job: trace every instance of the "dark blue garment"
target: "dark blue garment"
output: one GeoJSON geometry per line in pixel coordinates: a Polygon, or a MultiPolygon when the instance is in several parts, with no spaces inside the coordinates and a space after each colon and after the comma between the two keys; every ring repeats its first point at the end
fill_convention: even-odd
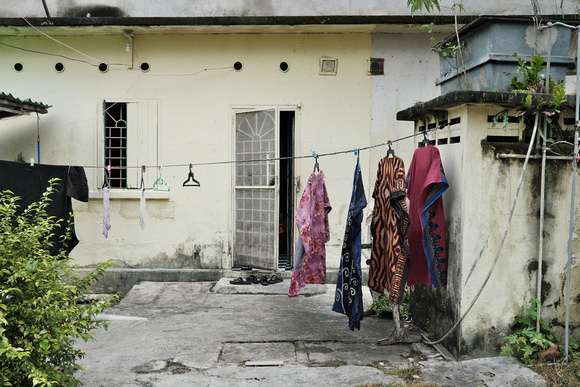
{"type": "Polygon", "coordinates": [[[354,175],[354,180],[351,200],[348,213],[344,239],[342,248],[340,268],[338,277],[334,304],[332,310],[336,312],[346,314],[349,318],[349,330],[360,329],[360,322],[363,318],[363,310],[361,280],[361,224],[363,216],[363,210],[367,205],[361,173],[360,164],[357,162],[354,175]]]}

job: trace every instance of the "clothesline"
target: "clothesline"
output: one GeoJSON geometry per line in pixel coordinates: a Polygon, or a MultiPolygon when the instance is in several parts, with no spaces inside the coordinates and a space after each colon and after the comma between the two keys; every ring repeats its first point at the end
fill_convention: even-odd
{"type": "MultiPolygon", "coordinates": [[[[364,147],[325,153],[317,153],[315,152],[311,155],[285,156],[261,159],[241,160],[214,161],[210,162],[204,162],[180,164],[147,165],[127,166],[110,166],[111,169],[141,169],[144,167],[148,169],[153,168],[169,168],[178,167],[218,165],[251,163],[277,161],[302,159],[311,158],[317,158],[342,154],[354,153],[356,154],[362,151],[393,144],[393,143],[412,138],[421,135],[425,135],[429,132],[444,128],[450,124],[445,123],[435,127],[423,130],[423,131],[378,144],[369,145],[364,147]]],[[[102,168],[107,168],[103,166],[84,166],[84,168],[95,168],[100,169],[102,168]]]]}

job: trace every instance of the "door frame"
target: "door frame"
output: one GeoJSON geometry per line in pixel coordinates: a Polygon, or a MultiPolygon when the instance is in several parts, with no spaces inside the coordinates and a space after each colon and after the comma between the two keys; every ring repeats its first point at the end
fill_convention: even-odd
{"type": "MultiPolygon", "coordinates": [[[[280,111],[294,111],[293,137],[294,141],[294,156],[296,156],[299,148],[297,138],[299,123],[299,117],[300,105],[229,105],[230,116],[231,140],[230,148],[232,164],[230,170],[230,210],[228,215],[230,218],[228,223],[230,228],[228,232],[230,241],[229,258],[230,267],[234,267],[235,242],[236,234],[235,230],[236,213],[236,195],[235,193],[236,187],[236,114],[275,109],[277,130],[276,137],[276,156],[272,156],[277,158],[279,154],[280,128],[280,111]]],[[[279,198],[280,190],[279,180],[280,176],[280,165],[279,160],[276,160],[276,171],[275,196],[276,194],[275,215],[278,219],[280,202],[279,198]]],[[[279,245],[275,246],[274,269],[276,272],[279,268],[279,245]]],[[[292,232],[292,236],[290,253],[293,258],[295,244],[296,232],[292,232]]],[[[293,189],[296,190],[296,176],[300,176],[294,163],[293,189]]],[[[299,193],[293,194],[293,208],[296,208],[299,200],[299,193]]]]}

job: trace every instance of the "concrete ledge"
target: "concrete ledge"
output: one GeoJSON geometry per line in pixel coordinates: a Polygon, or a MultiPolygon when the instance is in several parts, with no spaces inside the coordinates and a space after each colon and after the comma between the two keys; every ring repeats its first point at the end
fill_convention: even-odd
{"type": "MultiPolygon", "coordinates": [[[[135,284],[143,281],[162,282],[214,282],[231,273],[230,269],[138,269],[120,268],[118,269],[109,269],[99,281],[90,286],[90,290],[95,293],[105,293],[110,294],[117,293],[123,298],[135,284]]],[[[76,271],[83,273],[87,273],[94,269],[86,268],[81,268],[76,271]]]]}
{"type": "MultiPolygon", "coordinates": [[[[229,294],[288,294],[290,285],[290,278],[288,277],[281,282],[265,286],[260,284],[251,284],[247,285],[231,284],[229,282],[235,278],[221,278],[212,290],[216,293],[229,294]]],[[[326,285],[307,284],[306,286],[300,290],[300,295],[304,296],[309,295],[322,294],[326,293],[326,285]]],[[[246,276],[242,276],[244,279],[246,276]]]]}
{"type": "MultiPolygon", "coordinates": [[[[231,293],[239,292],[241,287],[249,287],[249,285],[230,285],[229,281],[238,277],[246,278],[249,274],[254,274],[260,277],[264,275],[270,276],[276,273],[284,279],[283,284],[287,293],[292,271],[272,272],[260,271],[256,272],[252,271],[234,271],[230,269],[184,269],[140,268],[136,269],[130,268],[114,268],[106,271],[104,276],[100,280],[89,287],[92,292],[98,294],[112,294],[116,293],[123,297],[128,293],[135,284],[143,281],[160,282],[217,282],[221,279],[228,280],[223,282],[224,288],[235,287],[236,291],[231,293]]],[[[338,275],[338,268],[329,268],[327,271],[327,284],[336,284],[338,275]]],[[[249,292],[252,293],[276,293],[274,287],[281,284],[272,284],[268,286],[264,286],[259,285],[253,285],[263,289],[260,291],[249,292]]],[[[364,269],[362,273],[362,284],[368,283],[368,270],[364,269]]],[[[94,269],[89,268],[78,268],[77,272],[87,274],[94,269]]]]}

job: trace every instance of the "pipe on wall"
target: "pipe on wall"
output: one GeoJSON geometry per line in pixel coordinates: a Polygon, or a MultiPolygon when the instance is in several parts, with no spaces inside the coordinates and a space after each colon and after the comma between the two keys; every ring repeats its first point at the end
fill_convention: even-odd
{"type": "Polygon", "coordinates": [[[51,17],[45,0],[42,0],[42,3],[47,17],[49,18],[51,17]]]}

